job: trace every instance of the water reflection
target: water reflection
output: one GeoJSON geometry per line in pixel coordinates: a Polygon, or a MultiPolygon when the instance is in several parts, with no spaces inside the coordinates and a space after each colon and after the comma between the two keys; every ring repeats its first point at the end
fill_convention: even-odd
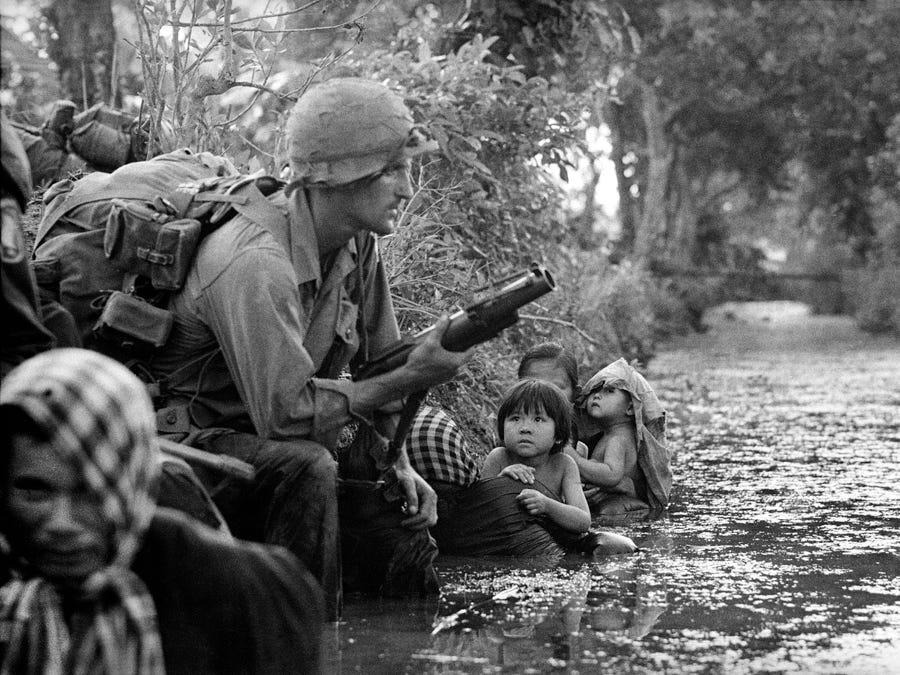
{"type": "Polygon", "coordinates": [[[440,672],[450,662],[462,672],[484,672],[470,667],[490,667],[501,671],[520,672],[541,664],[553,669],[564,668],[576,663],[585,666],[597,664],[607,648],[596,638],[601,635],[608,641],[626,643],[639,640],[649,633],[668,605],[664,579],[655,574],[653,567],[669,542],[665,536],[657,535],[645,540],[640,554],[587,561],[572,559],[548,570],[538,567],[501,567],[481,561],[460,563],[456,570],[462,573],[458,585],[445,591],[436,625],[437,631],[428,647],[417,651],[412,657],[420,663],[431,663],[435,668],[420,672],[440,672]],[[446,617],[457,617],[453,622],[446,622],[446,617]],[[484,589],[473,595],[472,588],[484,589]],[[507,585],[497,592],[498,585],[507,585]]]}
{"type": "Polygon", "coordinates": [[[439,563],[446,587],[439,602],[350,602],[346,624],[337,628],[331,644],[333,672],[442,673],[554,672],[677,673],[900,673],[900,383],[900,343],[864,336],[842,319],[791,314],[764,322],[750,310],[661,356],[650,365],[649,378],[670,412],[670,433],[676,450],[674,503],[663,520],[614,523],[611,528],[634,539],[642,549],[638,554],[595,559],[576,557],[551,565],[540,561],[445,559],[439,563]],[[459,619],[432,634],[441,622],[455,615],[459,619]]]}

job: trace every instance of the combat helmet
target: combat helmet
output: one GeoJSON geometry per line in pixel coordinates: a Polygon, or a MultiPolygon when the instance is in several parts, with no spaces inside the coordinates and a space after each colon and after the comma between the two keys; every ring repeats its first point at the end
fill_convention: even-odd
{"type": "Polygon", "coordinates": [[[289,157],[294,179],[309,187],[332,187],[346,184],[377,173],[396,161],[436,150],[437,143],[427,139],[415,124],[410,111],[399,96],[383,84],[360,78],[334,78],[311,87],[297,102],[288,121],[289,157]]]}

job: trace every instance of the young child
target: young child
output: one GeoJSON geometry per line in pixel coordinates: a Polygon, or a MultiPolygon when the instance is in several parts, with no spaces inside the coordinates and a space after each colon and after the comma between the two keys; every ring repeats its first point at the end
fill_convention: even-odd
{"type": "Polygon", "coordinates": [[[671,483],[668,452],[665,440],[665,415],[654,392],[645,379],[623,359],[619,359],[598,372],[585,384],[580,402],[581,426],[585,427],[586,436],[596,439],[587,459],[569,451],[579,469],[589,503],[602,508],[604,503],[619,497],[618,506],[624,511],[667,507],[671,483]]]}
{"type": "Polygon", "coordinates": [[[502,446],[491,451],[483,464],[481,478],[507,476],[530,486],[539,483],[562,499],[554,499],[538,489],[526,488],[519,493],[517,499],[530,515],[544,516],[557,526],[571,533],[586,533],[590,527],[591,515],[582,489],[577,464],[562,450],[568,443],[572,424],[571,405],[559,388],[541,380],[527,379],[518,382],[507,392],[500,405],[497,418],[497,430],[502,446]]]}
{"type": "MultiPolygon", "coordinates": [[[[518,373],[518,379],[536,379],[552,383],[561,389],[566,397],[573,405],[580,390],[578,382],[578,364],[574,355],[556,342],[546,342],[537,345],[526,351],[519,362],[518,373]]],[[[574,415],[570,442],[566,449],[574,448],[577,454],[583,457],[587,457],[588,449],[586,445],[580,441],[574,415]]]]}

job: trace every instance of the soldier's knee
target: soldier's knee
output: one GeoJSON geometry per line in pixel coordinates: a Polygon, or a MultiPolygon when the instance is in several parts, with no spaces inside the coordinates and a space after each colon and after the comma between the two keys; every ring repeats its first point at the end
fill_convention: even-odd
{"type": "Polygon", "coordinates": [[[299,441],[280,444],[276,461],[279,472],[287,476],[303,477],[307,480],[313,480],[331,485],[335,483],[337,475],[337,464],[331,453],[322,445],[308,441],[299,441]]]}
{"type": "Polygon", "coordinates": [[[323,446],[317,445],[317,451],[314,455],[310,464],[310,469],[311,473],[324,480],[328,480],[330,484],[334,484],[337,478],[338,472],[338,466],[336,461],[330,452],[323,446]]]}

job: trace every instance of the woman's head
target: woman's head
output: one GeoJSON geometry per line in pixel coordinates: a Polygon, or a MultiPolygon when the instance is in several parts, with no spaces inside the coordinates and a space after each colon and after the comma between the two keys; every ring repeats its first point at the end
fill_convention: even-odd
{"type": "Polygon", "coordinates": [[[572,420],[571,404],[556,385],[540,380],[526,379],[519,381],[508,390],[500,404],[497,416],[497,430],[500,441],[508,448],[510,447],[509,433],[519,433],[512,428],[510,422],[525,418],[529,420],[539,417],[554,425],[551,435],[552,443],[550,449],[551,454],[560,452],[570,439],[572,420]]]}
{"type": "Polygon", "coordinates": [[[561,389],[569,400],[573,402],[578,393],[578,364],[573,354],[555,342],[546,342],[529,349],[521,358],[518,370],[518,379],[533,379],[542,380],[554,384],[561,389]]]}
{"type": "Polygon", "coordinates": [[[125,366],[95,352],[65,348],[38,355],[13,370],[4,381],[0,397],[0,410],[4,431],[3,494],[4,528],[16,558],[23,560],[36,573],[60,584],[77,586],[107,566],[128,566],[152,517],[159,465],[153,408],[143,385],[125,366]]]}

